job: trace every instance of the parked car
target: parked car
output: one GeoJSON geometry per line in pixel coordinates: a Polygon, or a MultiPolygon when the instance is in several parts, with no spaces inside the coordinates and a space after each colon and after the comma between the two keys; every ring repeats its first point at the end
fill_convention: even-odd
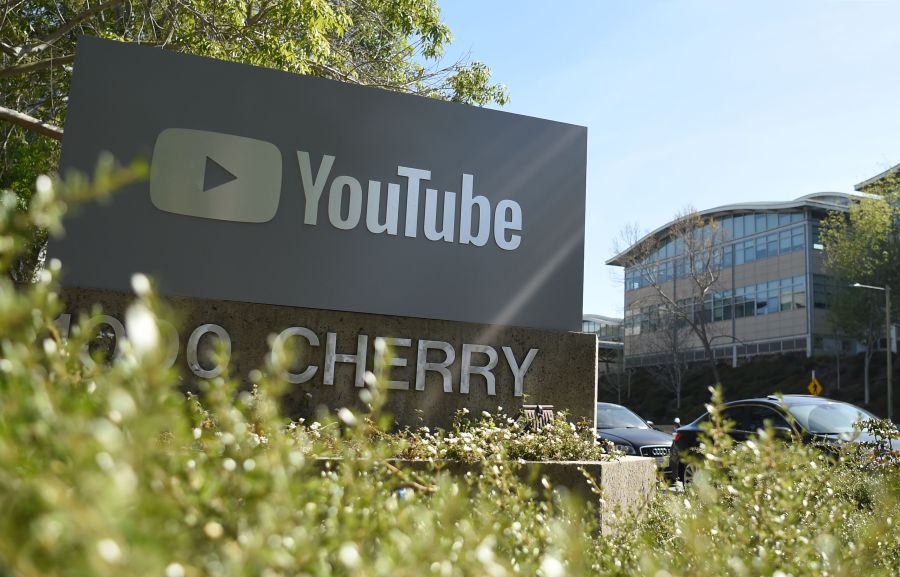
{"type": "MultiPolygon", "coordinates": [[[[875,440],[873,436],[865,431],[859,431],[854,427],[858,421],[876,418],[866,410],[848,403],[815,396],[803,395],[786,395],[780,397],[772,395],[765,398],[746,399],[725,403],[722,416],[735,424],[728,434],[737,441],[746,440],[766,427],[766,422],[770,420],[776,433],[787,441],[799,440],[803,442],[819,441],[832,443],[849,442],[869,442],[875,440]]],[[[709,414],[705,413],[693,422],[675,430],[670,461],[670,477],[688,483],[693,475],[693,465],[684,462],[684,457],[699,445],[699,437],[702,432],[701,425],[709,420],[709,414]]],[[[892,444],[894,450],[900,449],[900,441],[894,440],[892,444]]]]}
{"type": "Polygon", "coordinates": [[[669,458],[672,442],[672,435],[654,429],[651,422],[646,421],[630,410],[620,404],[602,403],[597,403],[597,436],[613,443],[616,449],[628,455],[651,457],[655,458],[659,467],[664,469],[669,466],[669,458]]]}

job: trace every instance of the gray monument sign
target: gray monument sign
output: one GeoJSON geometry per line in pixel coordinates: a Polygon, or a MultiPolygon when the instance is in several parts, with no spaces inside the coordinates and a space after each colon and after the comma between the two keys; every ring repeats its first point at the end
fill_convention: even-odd
{"type": "Polygon", "coordinates": [[[578,330],[581,320],[586,162],[586,128],[266,69],[91,38],[79,41],[66,122],[61,168],[91,172],[100,152],[108,151],[123,162],[141,156],[151,163],[150,179],[115,195],[109,203],[86,206],[67,222],[67,237],[51,245],[51,254],[66,263],[66,286],[126,291],[134,271],[153,275],[165,295],[557,330],[578,330]]]}

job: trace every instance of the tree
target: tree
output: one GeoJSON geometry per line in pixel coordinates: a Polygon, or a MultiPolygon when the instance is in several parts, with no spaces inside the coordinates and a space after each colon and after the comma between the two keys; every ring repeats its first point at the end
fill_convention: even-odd
{"type": "Polygon", "coordinates": [[[829,317],[837,330],[862,342],[865,346],[864,371],[865,404],[869,402],[869,366],[878,340],[883,333],[883,296],[873,291],[849,287],[855,283],[876,286],[900,286],[900,238],[897,234],[897,225],[900,221],[900,193],[884,190],[882,195],[869,197],[851,205],[847,213],[833,212],[822,223],[820,236],[825,249],[825,267],[836,278],[838,287],[831,299],[829,317]]]}
{"type": "Polygon", "coordinates": [[[649,365],[647,369],[657,382],[661,382],[675,394],[676,409],[680,411],[684,377],[690,367],[685,354],[686,344],[690,337],[691,329],[681,322],[673,315],[667,315],[661,319],[660,324],[655,332],[647,336],[646,350],[657,359],[656,363],[649,365]]]}
{"type": "Polygon", "coordinates": [[[880,305],[883,300],[874,291],[857,289],[847,286],[838,288],[834,293],[835,299],[830,303],[828,316],[830,321],[837,329],[836,331],[859,341],[865,346],[864,361],[864,405],[870,405],[870,366],[878,340],[883,333],[884,323],[883,311],[880,305]]]}
{"type": "Polygon", "coordinates": [[[440,58],[453,35],[441,20],[436,0],[301,0],[295,3],[276,0],[176,0],[144,1],[108,0],[104,2],[24,0],[5,2],[0,17],[0,50],[3,56],[0,78],[4,89],[0,118],[52,138],[62,136],[58,126],[64,114],[66,93],[78,34],[87,34],[268,67],[473,104],[506,103],[505,87],[490,84],[490,70],[480,62],[443,65],[440,58]]]}
{"type": "Polygon", "coordinates": [[[711,345],[715,331],[712,320],[711,300],[719,283],[722,266],[723,231],[714,219],[705,217],[689,206],[678,214],[664,235],[651,235],[638,239],[634,229],[626,229],[623,236],[631,247],[623,258],[624,267],[643,279],[643,285],[653,288],[648,294],[631,304],[647,308],[648,324],[651,331],[670,326],[668,318],[687,328],[703,349],[717,384],[721,381],[711,345]],[[676,259],[667,263],[660,263],[660,251],[671,243],[676,259]]]}
{"type": "MultiPolygon", "coordinates": [[[[610,348],[603,346],[598,346],[598,365],[602,365],[602,370],[598,370],[598,392],[602,390],[616,394],[617,403],[621,404],[622,400],[622,391],[623,385],[627,383],[623,377],[625,371],[624,362],[624,348],[610,348]]],[[[630,396],[630,387],[627,388],[627,396],[630,396]]],[[[630,383],[630,373],[627,382],[630,383]]]]}
{"type": "MultiPolygon", "coordinates": [[[[0,122],[0,159],[0,190],[11,189],[16,193],[22,210],[28,204],[36,176],[56,168],[77,36],[91,35],[200,55],[477,105],[504,104],[508,99],[505,87],[490,83],[491,70],[482,63],[459,61],[447,64],[442,61],[442,53],[453,37],[441,19],[437,0],[132,0],[6,0],[0,4],[0,122]]],[[[31,260],[36,259],[42,243],[43,233],[37,232],[31,260]]],[[[30,266],[22,265],[19,275],[26,276],[30,266]]]]}

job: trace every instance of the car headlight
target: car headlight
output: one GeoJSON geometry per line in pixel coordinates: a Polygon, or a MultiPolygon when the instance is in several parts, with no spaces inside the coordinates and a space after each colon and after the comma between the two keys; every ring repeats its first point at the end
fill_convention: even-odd
{"type": "Polygon", "coordinates": [[[621,452],[627,455],[634,455],[635,451],[632,445],[628,444],[615,444],[614,446],[616,450],[621,452]]]}

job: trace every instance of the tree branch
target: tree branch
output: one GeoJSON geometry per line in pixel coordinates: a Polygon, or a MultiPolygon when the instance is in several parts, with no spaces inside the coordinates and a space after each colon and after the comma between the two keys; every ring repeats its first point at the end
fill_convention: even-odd
{"type": "Polygon", "coordinates": [[[1,41],[0,42],[0,51],[12,57],[16,57],[18,54],[17,50],[12,46],[1,41]]]}
{"type": "Polygon", "coordinates": [[[63,130],[57,126],[47,123],[23,113],[0,106],[0,120],[5,120],[22,127],[57,140],[61,140],[63,136],[63,130]]]}
{"type": "Polygon", "coordinates": [[[85,20],[109,8],[124,2],[126,0],[108,0],[108,1],[94,6],[78,14],[42,40],[36,43],[24,46],[15,50],[19,58],[29,54],[38,52],[51,46],[54,42],[68,33],[85,20]]]}
{"type": "Polygon", "coordinates": [[[76,55],[72,54],[63,57],[47,59],[35,62],[0,69],[0,79],[15,75],[28,73],[43,69],[51,66],[70,63],[74,61],[76,55]]]}

